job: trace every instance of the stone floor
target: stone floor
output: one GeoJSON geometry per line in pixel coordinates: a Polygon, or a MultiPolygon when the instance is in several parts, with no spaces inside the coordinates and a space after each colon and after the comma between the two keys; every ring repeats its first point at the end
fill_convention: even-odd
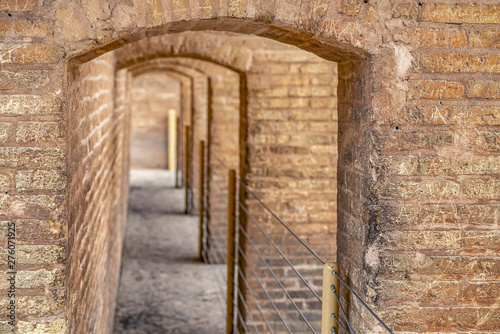
{"type": "Polygon", "coordinates": [[[223,265],[203,265],[198,258],[198,217],[183,215],[184,205],[183,189],[174,189],[174,173],[161,170],[133,170],[130,175],[129,210],[122,262],[121,275],[115,320],[114,333],[139,334],[171,333],[180,334],[210,334],[223,333],[225,329],[225,317],[223,307],[223,284],[219,278],[225,269],[223,265]]]}

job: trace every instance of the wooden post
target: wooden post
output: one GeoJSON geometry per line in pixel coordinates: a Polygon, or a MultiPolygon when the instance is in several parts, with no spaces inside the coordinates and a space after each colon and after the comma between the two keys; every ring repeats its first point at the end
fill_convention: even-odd
{"type": "Polygon", "coordinates": [[[180,136],[180,118],[176,116],[176,152],[177,160],[176,164],[175,183],[175,187],[180,189],[182,181],[180,183],[179,180],[179,176],[181,169],[182,159],[178,158],[182,155],[181,149],[181,145],[177,143],[181,142],[181,144],[182,140],[180,136]]]}
{"type": "Polygon", "coordinates": [[[339,306],[331,287],[334,286],[338,296],[339,295],[340,281],[337,277],[332,274],[332,271],[336,271],[340,275],[340,268],[338,263],[325,263],[323,270],[323,280],[322,303],[322,334],[332,334],[331,328],[334,327],[335,329],[335,333],[339,333],[339,326],[337,322],[332,317],[333,313],[338,321],[339,319],[339,306]]]}
{"type": "Polygon", "coordinates": [[[204,240],[205,236],[204,229],[204,214],[205,209],[204,205],[205,189],[204,184],[205,186],[205,143],[202,139],[200,142],[200,157],[199,162],[200,160],[199,181],[199,227],[200,231],[199,240],[199,256],[202,262],[204,262],[203,256],[204,246],[204,240]]]}
{"type": "Polygon", "coordinates": [[[176,171],[177,159],[176,153],[177,145],[177,118],[175,109],[170,109],[168,113],[168,170],[172,171],[176,171]]]}
{"type": "Polygon", "coordinates": [[[235,225],[236,219],[236,173],[234,169],[228,171],[229,178],[228,187],[228,217],[227,215],[228,223],[227,236],[228,240],[227,247],[227,300],[227,321],[226,334],[233,334],[234,307],[235,291],[234,292],[235,278],[234,266],[235,250],[235,233],[236,229],[235,225]]]}
{"type": "Polygon", "coordinates": [[[190,127],[185,125],[184,130],[184,175],[185,197],[185,213],[188,214],[189,206],[189,186],[190,188],[189,179],[189,135],[190,127]]]}

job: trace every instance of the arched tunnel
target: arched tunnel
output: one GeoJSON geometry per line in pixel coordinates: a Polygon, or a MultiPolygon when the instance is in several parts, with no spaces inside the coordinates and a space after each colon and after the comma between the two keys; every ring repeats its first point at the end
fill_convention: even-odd
{"type": "Polygon", "coordinates": [[[320,333],[497,333],[500,326],[499,289],[500,135],[498,27],[500,9],[496,0],[469,3],[461,0],[268,0],[1,0],[0,5],[0,219],[1,229],[0,333],[320,333]]]}

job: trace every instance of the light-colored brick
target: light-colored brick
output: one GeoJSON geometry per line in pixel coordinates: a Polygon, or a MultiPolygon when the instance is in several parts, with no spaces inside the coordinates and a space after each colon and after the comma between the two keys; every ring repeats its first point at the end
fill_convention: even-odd
{"type": "Polygon", "coordinates": [[[432,157],[424,157],[419,159],[418,164],[418,172],[427,175],[459,175],[496,174],[500,174],[500,157],[496,156],[462,156],[454,158],[432,157]]]}
{"type": "Polygon", "coordinates": [[[66,323],[65,319],[55,319],[57,320],[52,320],[48,322],[35,322],[19,321],[17,325],[18,331],[23,333],[36,334],[62,334],[66,333],[66,323]]]}
{"type": "Polygon", "coordinates": [[[12,71],[2,70],[0,73],[0,90],[25,89],[36,89],[41,88],[47,85],[50,81],[49,75],[49,71],[43,70],[24,70],[12,71]]]}
{"type": "Polygon", "coordinates": [[[65,55],[64,50],[60,47],[55,45],[35,44],[18,44],[2,43],[0,46],[0,62],[3,63],[30,64],[28,63],[55,63],[61,61],[65,55]]]}
{"type": "Polygon", "coordinates": [[[398,199],[419,199],[428,198],[447,199],[458,198],[460,191],[460,186],[458,183],[451,181],[435,181],[428,180],[419,182],[409,181],[398,181],[387,184],[383,192],[383,197],[398,199]]]}
{"type": "Polygon", "coordinates": [[[58,171],[46,170],[37,170],[35,171],[30,170],[26,171],[18,171],[16,177],[16,188],[19,190],[31,190],[35,189],[52,190],[61,190],[65,188],[67,178],[65,174],[58,171]]]}
{"type": "Polygon", "coordinates": [[[64,158],[64,153],[62,149],[52,148],[41,148],[7,147],[0,147],[0,167],[27,168],[36,168],[59,167],[63,166],[64,158]]]}
{"type": "Polygon", "coordinates": [[[19,122],[17,125],[16,141],[21,143],[30,142],[52,142],[64,139],[65,137],[65,132],[61,124],[57,122],[19,122]]]}
{"type": "Polygon", "coordinates": [[[29,11],[34,9],[38,1],[34,0],[2,0],[0,3],[0,11],[12,12],[16,12],[29,11]]]}
{"type": "Polygon", "coordinates": [[[0,122],[0,142],[6,142],[10,141],[13,135],[13,125],[12,123],[0,122]]]}

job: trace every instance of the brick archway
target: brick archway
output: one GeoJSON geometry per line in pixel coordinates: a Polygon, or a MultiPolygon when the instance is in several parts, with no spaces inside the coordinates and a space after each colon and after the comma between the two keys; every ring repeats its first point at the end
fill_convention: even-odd
{"type": "MultiPolygon", "coordinates": [[[[292,195],[282,210],[289,211],[287,219],[298,228],[307,222],[311,224],[308,228],[302,227],[299,233],[321,248],[320,252],[332,259],[336,257],[336,223],[335,204],[336,200],[337,116],[335,104],[337,77],[336,64],[327,62],[313,55],[294,48],[280,48],[279,44],[247,37],[239,43],[248,43],[253,47],[241,48],[237,45],[240,36],[205,34],[204,41],[217,42],[220,37],[234,46],[235,53],[206,61],[201,54],[192,60],[182,60],[179,56],[186,57],[183,51],[178,53],[156,55],[159,51],[141,42],[130,44],[127,49],[121,48],[112,54],[118,73],[130,68],[132,73],[153,67],[157,70],[167,70],[183,73],[193,78],[193,88],[198,82],[203,85],[199,87],[202,96],[206,90],[205,81],[201,71],[210,72],[210,67],[216,67],[215,62],[230,68],[228,61],[240,61],[238,73],[226,69],[235,74],[235,82],[242,86],[230,86],[230,91],[220,96],[227,99],[235,88],[236,110],[230,112],[240,116],[236,121],[238,132],[233,154],[227,155],[226,148],[219,153],[226,164],[232,164],[231,155],[235,155],[237,161],[246,161],[247,165],[239,165],[241,178],[252,170],[251,184],[269,201],[276,196],[289,196],[298,191],[310,193],[309,198],[292,195]],[[300,163],[302,167],[300,174],[308,178],[312,177],[314,186],[309,189],[302,186],[300,180],[294,181],[294,164],[300,163]],[[297,221],[293,207],[298,205],[317,207],[314,212],[305,214],[297,221]],[[131,60],[127,52],[141,53],[140,49],[151,52],[151,56],[131,60]],[[275,81],[278,90],[290,91],[284,95],[268,84],[258,84],[268,77],[275,81]],[[289,147],[276,141],[280,131],[289,138],[289,147]],[[281,173],[285,178],[277,189],[272,181],[270,187],[266,186],[267,180],[279,179],[281,173]],[[297,157],[286,158],[290,149],[295,150],[297,157]],[[325,230],[324,236],[310,234],[319,229],[325,230]],[[310,108],[310,115],[302,117],[298,114],[310,108]],[[248,51],[253,49],[254,60],[251,65],[248,51]],[[272,58],[281,53],[282,65],[272,58]],[[304,80],[310,81],[310,87],[300,88],[304,80]],[[268,155],[272,160],[268,163],[260,157],[268,155]],[[288,182],[293,185],[289,192],[285,190],[288,182]],[[121,55],[127,56],[126,61],[120,62],[121,55]],[[291,159],[292,167],[283,159],[291,159]],[[269,169],[270,174],[257,171],[269,169]],[[321,187],[325,188],[322,194],[317,193],[321,187]],[[325,227],[329,221],[332,227],[325,227]],[[280,167],[280,161],[286,162],[280,167]],[[311,144],[312,151],[307,147],[311,144]],[[329,203],[322,206],[321,202],[329,203]]],[[[192,146],[197,139],[207,138],[206,105],[201,100],[195,105],[188,124],[193,124],[192,146]]],[[[195,36],[185,35],[168,36],[172,43],[189,44],[195,36]]],[[[73,315],[73,323],[84,321],[85,317],[76,311],[69,312],[73,315]]],[[[217,99],[212,73],[211,100],[217,99]]],[[[80,81],[86,81],[85,76],[80,79],[74,80],[72,86],[78,87],[80,81]]],[[[200,46],[193,45],[190,53],[192,57],[200,46]]],[[[229,134],[224,127],[220,141],[229,134]]],[[[79,67],[100,61],[100,57],[79,67]]],[[[156,46],[158,42],[155,38],[149,42],[156,46]]],[[[227,111],[223,111],[217,118],[222,118],[227,111]]],[[[216,139],[217,134],[212,132],[211,137],[216,139]]],[[[167,43],[168,38],[160,42],[167,43]]],[[[213,108],[213,117],[217,111],[213,108]]],[[[162,49],[169,49],[164,44],[162,49]]],[[[79,271],[72,270],[73,275],[79,271]]]]}
{"type": "MultiPolygon", "coordinates": [[[[227,31],[264,37],[295,45],[339,64],[340,173],[339,224],[347,239],[356,241],[342,246],[349,255],[340,260],[352,263],[350,275],[353,282],[359,282],[359,289],[372,299],[398,330],[428,332],[471,330],[495,332],[498,327],[498,301],[487,293],[497,290],[498,256],[498,144],[498,54],[496,47],[499,6],[490,1],[483,4],[417,2],[404,0],[384,1],[318,1],[290,2],[286,0],[259,2],[241,0],[219,1],[86,1],[54,1],[6,0],[1,3],[2,68],[0,75],[2,126],[5,134],[2,138],[3,221],[17,221],[20,231],[40,228],[40,233],[19,236],[20,269],[30,275],[41,275],[47,278],[28,286],[19,296],[37,307],[20,308],[19,331],[39,330],[54,326],[62,333],[69,327],[65,312],[73,307],[66,303],[73,291],[65,284],[67,256],[73,249],[89,247],[88,243],[76,244],[68,236],[73,217],[83,213],[66,202],[71,188],[83,193],[90,189],[77,183],[67,184],[67,173],[75,167],[71,148],[78,143],[68,141],[64,130],[73,128],[80,118],[66,112],[75,101],[74,95],[87,88],[87,103],[105,107],[110,120],[119,118],[127,103],[119,95],[125,90],[126,77],[118,71],[115,88],[84,86],[77,90],[65,85],[74,79],[76,65],[92,71],[86,62],[122,46],[150,37],[189,31],[227,31]],[[98,105],[93,97],[101,89],[105,90],[106,103],[98,105]],[[116,112],[107,109],[112,103],[116,112]]],[[[116,69],[105,61],[94,75],[113,77],[116,69]]],[[[117,244],[112,243],[99,250],[113,259],[117,244]]],[[[74,265],[88,269],[87,258],[81,257],[74,265]]],[[[369,330],[377,325],[360,323],[360,331],[369,330]]],[[[105,307],[96,299],[91,310],[105,307]]],[[[111,180],[119,179],[124,171],[117,170],[111,180]]],[[[89,278],[98,271],[97,267],[87,271],[89,278]]],[[[119,142],[125,144],[127,136],[117,136],[119,142]]],[[[74,284],[86,285],[86,276],[74,284]]],[[[112,53],[107,55],[109,62],[115,64],[112,53]]],[[[84,294],[95,288],[90,283],[84,294]]],[[[119,212],[109,220],[120,219],[119,212]]],[[[93,179],[102,174],[88,174],[93,179]]]]}

